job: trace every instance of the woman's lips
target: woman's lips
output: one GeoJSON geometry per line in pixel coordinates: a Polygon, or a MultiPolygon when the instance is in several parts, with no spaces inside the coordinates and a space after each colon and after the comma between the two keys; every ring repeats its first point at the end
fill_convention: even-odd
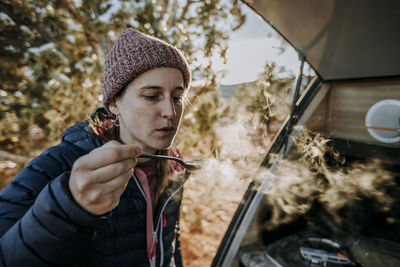
{"type": "Polygon", "coordinates": [[[172,127],[164,127],[156,130],[160,135],[164,137],[164,136],[168,136],[174,133],[174,128],[172,127]]]}

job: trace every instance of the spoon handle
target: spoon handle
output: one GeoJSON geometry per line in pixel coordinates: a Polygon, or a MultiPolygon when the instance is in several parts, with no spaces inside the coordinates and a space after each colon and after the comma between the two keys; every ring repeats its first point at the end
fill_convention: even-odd
{"type": "Polygon", "coordinates": [[[189,164],[188,164],[182,160],[176,157],[161,155],[146,154],[142,154],[138,157],[141,158],[145,158],[158,159],[169,160],[173,160],[179,163],[184,167],[187,169],[191,169],[193,167],[189,164]]]}

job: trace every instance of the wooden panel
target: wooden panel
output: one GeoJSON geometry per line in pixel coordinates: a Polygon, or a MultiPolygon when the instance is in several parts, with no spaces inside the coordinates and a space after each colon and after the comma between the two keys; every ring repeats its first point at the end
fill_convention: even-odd
{"type": "Polygon", "coordinates": [[[372,138],[366,129],[362,129],[357,127],[365,125],[365,118],[368,111],[374,104],[382,100],[389,99],[393,99],[400,100],[400,80],[395,80],[391,82],[386,81],[384,82],[369,82],[347,83],[332,84],[330,91],[326,98],[320,105],[314,113],[307,126],[311,129],[324,132],[334,138],[338,138],[355,141],[392,147],[399,147],[399,143],[383,143],[372,138]]]}
{"type": "Polygon", "coordinates": [[[328,107],[328,100],[330,97],[330,91],[329,91],[323,100],[322,100],[317,108],[308,121],[306,126],[310,129],[314,131],[321,132],[326,132],[327,127],[328,107]]]}

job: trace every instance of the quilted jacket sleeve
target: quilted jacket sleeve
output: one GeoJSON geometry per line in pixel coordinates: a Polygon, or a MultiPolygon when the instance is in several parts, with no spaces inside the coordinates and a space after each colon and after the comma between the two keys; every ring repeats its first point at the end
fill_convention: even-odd
{"type": "Polygon", "coordinates": [[[108,218],[91,215],[80,207],[73,199],[68,189],[69,172],[75,160],[81,156],[82,152],[77,149],[71,149],[71,145],[63,143],[46,151],[42,155],[35,159],[15,177],[11,184],[0,192],[0,266],[72,266],[87,249],[87,243],[95,237],[97,230],[108,218]]]}

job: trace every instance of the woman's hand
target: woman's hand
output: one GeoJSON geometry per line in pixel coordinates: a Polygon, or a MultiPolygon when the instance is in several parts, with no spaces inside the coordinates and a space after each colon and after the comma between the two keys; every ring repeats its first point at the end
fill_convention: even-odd
{"type": "Polygon", "coordinates": [[[124,145],[116,141],[111,141],[76,160],[73,166],[69,182],[69,186],[71,193],[74,198],[84,209],[93,214],[100,215],[109,212],[119,204],[120,198],[133,174],[134,168],[137,163],[137,158],[141,153],[141,148],[130,145],[124,145]]]}

